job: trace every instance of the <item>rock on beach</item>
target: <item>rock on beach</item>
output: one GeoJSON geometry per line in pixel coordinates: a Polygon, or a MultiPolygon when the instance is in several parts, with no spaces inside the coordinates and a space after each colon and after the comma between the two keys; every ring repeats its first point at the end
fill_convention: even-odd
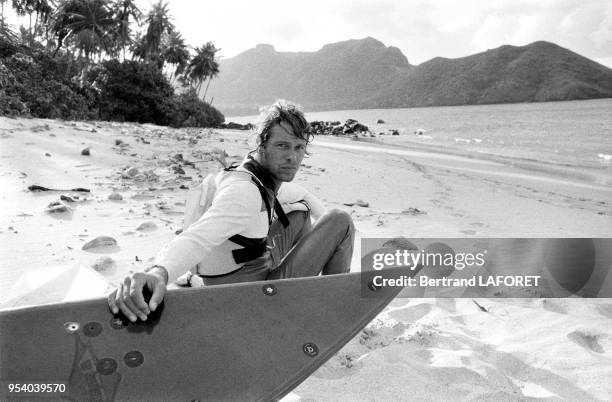
{"type": "Polygon", "coordinates": [[[82,246],[82,250],[90,250],[94,251],[100,249],[117,247],[118,245],[117,241],[113,238],[109,236],[99,236],[86,243],[82,246]]]}

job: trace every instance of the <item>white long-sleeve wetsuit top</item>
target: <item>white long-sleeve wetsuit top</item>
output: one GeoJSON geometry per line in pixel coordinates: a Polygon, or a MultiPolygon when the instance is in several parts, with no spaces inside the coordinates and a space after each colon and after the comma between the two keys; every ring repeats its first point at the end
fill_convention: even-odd
{"type": "MultiPolygon", "coordinates": [[[[199,189],[205,197],[208,190],[213,189],[212,203],[203,199],[202,204],[210,203],[210,207],[203,214],[163,248],[155,259],[155,264],[165,267],[169,275],[170,282],[197,265],[197,273],[205,275],[222,275],[239,269],[243,264],[236,264],[231,251],[243,247],[227,239],[237,234],[248,238],[257,239],[266,238],[269,230],[268,213],[263,199],[251,173],[243,170],[221,171],[210,178],[210,182],[202,184],[212,187],[199,189]]],[[[315,197],[297,184],[283,183],[278,191],[277,198],[286,213],[295,210],[310,210],[310,215],[316,219],[325,211],[323,204],[315,197]]]]}

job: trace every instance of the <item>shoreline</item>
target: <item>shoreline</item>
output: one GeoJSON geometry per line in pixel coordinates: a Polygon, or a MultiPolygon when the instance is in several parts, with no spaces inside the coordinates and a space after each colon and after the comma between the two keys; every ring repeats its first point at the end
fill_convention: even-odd
{"type": "Polygon", "coordinates": [[[411,156],[421,159],[443,159],[468,162],[477,165],[485,165],[487,161],[502,168],[508,168],[517,171],[517,175],[527,179],[532,178],[536,180],[540,178],[536,174],[541,174],[542,179],[549,178],[553,180],[558,179],[560,184],[576,185],[612,193],[608,186],[612,186],[612,175],[607,172],[610,167],[604,166],[599,169],[575,166],[568,164],[563,164],[550,161],[540,161],[532,159],[506,156],[482,152],[472,152],[437,146],[429,146],[411,142],[407,143],[390,144],[380,140],[367,138],[361,139],[345,144],[350,138],[340,138],[336,140],[328,137],[324,137],[317,141],[319,145],[359,150],[385,153],[400,154],[407,156],[411,156]],[[582,182],[586,180],[594,185],[589,186],[582,182]],[[325,142],[335,144],[339,145],[330,145],[325,142]]]}

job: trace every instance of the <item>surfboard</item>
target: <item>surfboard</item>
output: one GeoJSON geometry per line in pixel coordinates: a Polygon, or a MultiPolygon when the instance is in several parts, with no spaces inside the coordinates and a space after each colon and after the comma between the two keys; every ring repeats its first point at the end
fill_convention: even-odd
{"type": "MultiPolygon", "coordinates": [[[[163,303],[147,321],[132,323],[120,316],[112,316],[105,298],[0,311],[0,376],[2,400],[23,395],[15,392],[15,384],[28,384],[28,395],[63,400],[83,401],[162,400],[250,400],[278,400],[302,382],[369,323],[400,291],[402,287],[378,287],[370,285],[372,273],[351,273],[347,274],[214,286],[197,289],[181,289],[169,290],[163,303]],[[43,395],[33,384],[64,384],[43,395]]],[[[381,272],[388,277],[410,274],[403,269],[391,269],[381,272]]]]}

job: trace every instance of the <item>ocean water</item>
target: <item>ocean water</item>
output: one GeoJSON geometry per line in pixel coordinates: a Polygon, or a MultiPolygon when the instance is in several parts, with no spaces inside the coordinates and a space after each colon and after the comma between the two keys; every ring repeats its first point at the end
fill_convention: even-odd
{"type": "MultiPolygon", "coordinates": [[[[376,134],[393,129],[400,131],[400,136],[376,136],[384,139],[386,143],[405,147],[418,146],[477,156],[498,156],[517,160],[542,162],[547,164],[596,170],[598,174],[612,177],[612,99],[595,100],[487,105],[391,109],[346,110],[306,113],[308,120],[345,121],[351,117],[366,125],[376,134]],[[423,135],[414,135],[418,129],[423,135]],[[377,124],[379,119],[386,123],[377,124]]],[[[226,120],[241,123],[254,122],[257,116],[226,117],[226,120]]]]}

